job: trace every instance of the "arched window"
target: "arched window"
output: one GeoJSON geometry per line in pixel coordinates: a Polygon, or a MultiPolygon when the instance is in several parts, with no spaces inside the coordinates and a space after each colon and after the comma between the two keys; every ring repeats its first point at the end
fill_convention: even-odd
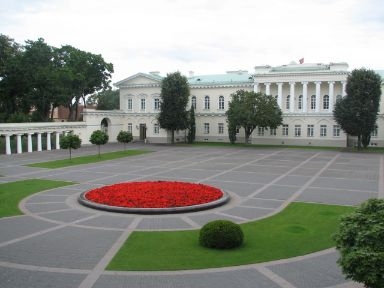
{"type": "Polygon", "coordinates": [[[224,96],[220,96],[219,99],[219,104],[218,102],[219,106],[219,110],[224,110],[224,96]]]}
{"type": "Polygon", "coordinates": [[[324,95],[323,100],[323,108],[324,110],[328,110],[329,108],[329,97],[328,95],[324,95]]]}
{"type": "Polygon", "coordinates": [[[286,100],[286,109],[290,109],[290,95],[287,95],[286,100]]]}
{"type": "Polygon", "coordinates": [[[204,105],[204,109],[209,110],[210,108],[210,100],[209,96],[205,96],[204,105]]]}
{"type": "Polygon", "coordinates": [[[300,111],[303,107],[302,108],[303,104],[303,95],[300,95],[298,98],[298,108],[300,111]]]}
{"type": "Polygon", "coordinates": [[[312,95],[311,98],[311,109],[314,110],[316,109],[316,95],[312,95]]]}
{"type": "Polygon", "coordinates": [[[191,104],[196,111],[196,96],[192,96],[191,103],[191,104]]]}

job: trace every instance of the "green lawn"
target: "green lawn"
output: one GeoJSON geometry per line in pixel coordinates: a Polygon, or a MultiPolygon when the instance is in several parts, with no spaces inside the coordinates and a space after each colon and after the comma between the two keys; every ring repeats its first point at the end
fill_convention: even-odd
{"type": "Polygon", "coordinates": [[[287,258],[306,254],[333,247],[334,243],[331,237],[336,231],[339,223],[340,215],[353,211],[354,207],[304,203],[295,202],[291,204],[283,211],[271,217],[241,225],[245,235],[245,242],[241,247],[230,250],[215,250],[201,247],[198,243],[198,236],[199,230],[145,232],[133,232],[108,266],[107,270],[169,270],[198,269],[231,266],[255,263],[287,258]]]}
{"type": "Polygon", "coordinates": [[[58,181],[38,179],[30,179],[26,180],[7,183],[0,184],[0,217],[6,217],[18,215],[22,214],[18,207],[19,202],[24,198],[32,194],[42,191],[55,188],[75,184],[72,182],[58,181]]]}
{"type": "Polygon", "coordinates": [[[52,169],[78,165],[85,164],[93,163],[110,160],[117,159],[130,156],[134,156],[144,154],[152,151],[138,150],[125,150],[123,151],[118,151],[106,153],[101,154],[101,157],[98,156],[98,154],[78,157],[75,157],[70,160],[69,158],[67,159],[58,160],[46,162],[36,163],[25,165],[31,167],[48,168],[52,169]]]}

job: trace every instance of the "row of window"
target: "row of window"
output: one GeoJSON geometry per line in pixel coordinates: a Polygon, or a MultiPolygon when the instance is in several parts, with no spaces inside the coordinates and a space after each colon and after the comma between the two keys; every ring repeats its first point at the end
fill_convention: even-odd
{"type": "MultiPolygon", "coordinates": [[[[315,137],[315,125],[309,123],[306,127],[306,137],[315,137]]],[[[323,123],[320,127],[319,133],[320,137],[327,137],[328,133],[328,126],[323,123]]],[[[332,137],[340,137],[341,129],[339,125],[332,125],[332,137]]],[[[298,124],[299,125],[294,125],[294,129],[293,132],[295,137],[302,137],[302,125],[298,124]]],[[[289,136],[289,124],[282,124],[282,136],[289,136]]],[[[157,122],[153,126],[153,134],[160,134],[160,126],[157,122]]],[[[217,129],[218,134],[224,134],[224,123],[218,123],[218,131],[217,129]]],[[[204,123],[204,134],[210,134],[210,123],[204,123]]],[[[265,129],[262,127],[258,127],[257,134],[259,136],[265,136],[265,129]]],[[[269,136],[276,136],[276,128],[269,128],[269,136]]],[[[377,125],[371,135],[373,137],[377,137],[378,133],[378,128],[377,125]]],[[[128,123],[128,132],[132,133],[132,123],[128,123]]],[[[236,132],[239,133],[239,127],[236,132]]]]}
{"type": "MultiPolygon", "coordinates": [[[[329,95],[324,95],[323,98],[322,109],[327,110],[329,109],[330,105],[330,100],[329,95]]],[[[310,98],[310,108],[311,110],[315,110],[316,108],[316,95],[312,95],[310,98]]],[[[303,95],[299,95],[298,100],[298,108],[299,110],[303,109],[303,95]]],[[[285,107],[286,109],[290,109],[291,99],[290,95],[287,95],[286,99],[286,103],[285,107]]],[[[342,99],[342,97],[341,95],[337,95],[336,97],[336,101],[338,101],[342,99]]],[[[275,96],[276,100],[278,96],[275,96]]]]}
{"type": "MultiPolygon", "coordinates": [[[[322,108],[325,110],[329,110],[330,104],[329,95],[324,95],[323,98],[322,108]]],[[[218,103],[218,110],[225,110],[225,103],[224,96],[219,96],[218,103]]],[[[210,97],[205,95],[204,102],[204,109],[209,111],[211,104],[210,97]]],[[[310,98],[310,109],[315,110],[316,108],[316,95],[312,95],[310,98]]],[[[146,98],[141,98],[140,101],[140,110],[145,112],[146,108],[146,98]]],[[[154,98],[154,110],[157,111],[160,109],[160,98],[154,98]]],[[[303,109],[303,95],[298,96],[298,108],[299,110],[303,109]]],[[[127,102],[127,109],[132,111],[133,107],[133,99],[128,97],[127,102]]],[[[291,100],[291,96],[287,94],[286,99],[286,103],[285,108],[290,110],[291,100]]],[[[196,110],[196,96],[192,96],[191,103],[192,101],[192,105],[196,110]]],[[[336,101],[340,100],[342,96],[337,94],[336,101]]],[[[274,97],[277,99],[277,95],[274,97]]]]}

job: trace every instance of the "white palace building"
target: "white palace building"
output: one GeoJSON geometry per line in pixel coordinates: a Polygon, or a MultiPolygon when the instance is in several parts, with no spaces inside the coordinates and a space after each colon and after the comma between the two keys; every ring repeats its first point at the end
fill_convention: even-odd
{"type": "MultiPolygon", "coordinates": [[[[349,145],[354,145],[354,139],[345,134],[333,119],[333,109],[336,101],[345,96],[346,81],[348,74],[348,64],[343,62],[326,64],[294,63],[275,67],[267,66],[256,66],[253,74],[246,71],[230,71],[224,74],[206,75],[194,75],[191,71],[188,78],[190,89],[190,106],[194,105],[196,120],[196,141],[229,142],[225,112],[231,99],[231,94],[241,89],[249,91],[261,92],[266,94],[275,96],[278,103],[283,112],[283,124],[276,129],[268,129],[256,128],[250,138],[252,144],[275,144],[313,146],[332,146],[345,147],[349,145]]],[[[55,145],[47,144],[47,149],[59,149],[58,140],[59,134],[71,131],[81,136],[83,144],[89,144],[89,137],[94,130],[103,129],[108,133],[110,142],[116,142],[117,133],[122,130],[131,132],[136,140],[140,140],[151,143],[165,143],[170,142],[170,134],[160,128],[157,121],[160,105],[161,82],[163,78],[158,72],[136,74],[114,84],[120,89],[120,110],[106,111],[87,109],[83,112],[83,122],[50,123],[45,129],[43,123],[30,123],[31,127],[18,124],[0,124],[0,134],[4,136],[9,146],[9,138],[13,135],[28,135],[28,152],[31,152],[31,134],[37,134],[37,142],[41,138],[41,134],[56,135],[55,145]]],[[[371,137],[371,146],[384,146],[384,114],[380,113],[378,117],[377,126],[371,137]]],[[[186,131],[178,131],[175,136],[176,141],[184,142],[186,137],[186,131]]],[[[244,142],[244,129],[239,129],[237,136],[237,142],[244,142]]],[[[23,149],[18,138],[17,153],[21,153],[23,149]]],[[[384,111],[383,100],[379,111],[384,111]]],[[[10,148],[6,148],[6,154],[11,154],[10,148]]],[[[36,147],[41,147],[41,141],[36,147]]]]}

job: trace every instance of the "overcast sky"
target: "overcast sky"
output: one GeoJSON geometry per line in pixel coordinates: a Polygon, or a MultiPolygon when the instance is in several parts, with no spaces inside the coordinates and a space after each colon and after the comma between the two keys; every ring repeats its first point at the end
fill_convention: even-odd
{"type": "Polygon", "coordinates": [[[357,68],[384,69],[384,5],[382,0],[269,0],[265,1],[249,0],[88,0],[1,0],[0,11],[0,33],[8,36],[23,45],[25,40],[36,40],[41,37],[47,44],[57,47],[68,44],[85,51],[102,55],[105,61],[114,63],[113,83],[139,72],[159,71],[163,75],[172,72],[179,71],[186,75],[193,70],[197,74],[214,74],[232,70],[247,70],[252,72],[255,65],[283,65],[304,58],[306,63],[347,62],[351,70],[357,68]]]}

